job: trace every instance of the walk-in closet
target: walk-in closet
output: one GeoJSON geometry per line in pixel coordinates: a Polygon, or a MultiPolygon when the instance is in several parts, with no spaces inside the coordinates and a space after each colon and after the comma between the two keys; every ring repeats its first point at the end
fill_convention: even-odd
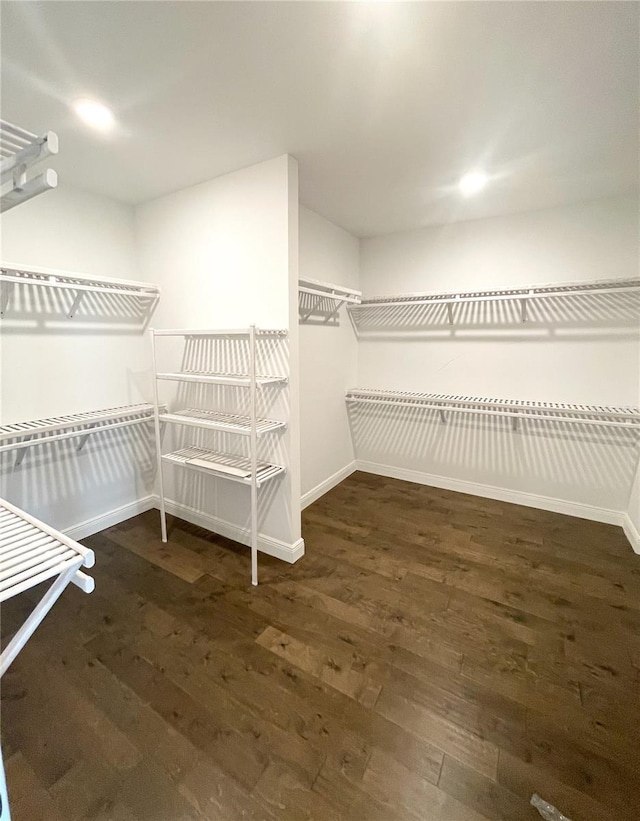
{"type": "Polygon", "coordinates": [[[0,738],[0,821],[629,821],[640,817],[640,8],[631,2],[289,2],[0,0],[0,738]]]}

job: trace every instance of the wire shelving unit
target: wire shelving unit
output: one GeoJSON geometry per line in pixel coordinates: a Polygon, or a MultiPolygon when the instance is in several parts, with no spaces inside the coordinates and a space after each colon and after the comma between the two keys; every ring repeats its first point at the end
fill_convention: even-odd
{"type": "Polygon", "coordinates": [[[0,603],[29,590],[37,585],[51,579],[55,579],[19,630],[15,634],[3,651],[0,657],[0,677],[3,675],[65,589],[71,582],[86,593],[94,591],[94,580],[81,571],[81,567],[92,568],[95,560],[93,551],[85,547],[6,501],[0,498],[0,603]]]}
{"type": "Polygon", "coordinates": [[[0,453],[17,450],[15,466],[20,466],[28,448],[71,438],[79,438],[78,451],[82,449],[88,437],[93,434],[154,421],[154,406],[150,404],[136,404],[43,419],[0,425],[0,453]]]}
{"type": "Polygon", "coordinates": [[[347,391],[346,400],[348,404],[424,408],[438,412],[443,423],[447,422],[447,413],[459,413],[509,417],[516,431],[521,421],[532,420],[571,423],[594,426],[622,428],[640,432],[640,408],[599,406],[563,403],[555,403],[435,394],[367,389],[352,389],[347,391]]]}
{"type": "Polygon", "coordinates": [[[148,312],[154,307],[160,296],[160,290],[157,285],[150,283],[110,278],[91,277],[73,273],[19,266],[9,263],[0,263],[0,316],[4,316],[9,306],[11,294],[16,286],[29,286],[67,292],[71,293],[71,300],[67,314],[72,319],[77,313],[84,298],[89,294],[99,294],[137,299],[148,312]]]}
{"type": "Polygon", "coordinates": [[[286,337],[287,331],[260,329],[253,326],[247,329],[195,330],[182,329],[162,330],[151,329],[152,356],[155,379],[154,410],[162,540],[167,543],[166,509],[163,474],[163,464],[169,464],[250,486],[251,522],[251,576],[253,586],[258,584],[257,554],[258,550],[258,489],[272,479],[285,473],[285,467],[259,460],[257,455],[258,439],[262,435],[285,429],[287,422],[260,418],[257,413],[258,391],[260,387],[287,384],[288,378],[283,375],[263,375],[257,373],[257,344],[260,339],[276,339],[286,337]],[[197,338],[219,338],[234,341],[249,341],[248,373],[234,373],[187,369],[176,372],[158,372],[156,341],[157,337],[182,337],[185,341],[197,338]],[[249,391],[250,414],[246,415],[193,407],[161,412],[158,385],[163,380],[245,388],[249,391]],[[249,439],[249,456],[241,456],[192,445],[162,454],[161,422],[242,436],[249,439]]]}
{"type": "Polygon", "coordinates": [[[58,183],[57,173],[51,168],[32,178],[27,178],[27,171],[43,160],[58,153],[59,148],[57,135],[52,130],[40,136],[7,121],[0,119],[0,174],[3,191],[0,201],[0,211],[4,212],[48,190],[54,189],[58,183]],[[12,186],[3,189],[10,180],[12,186]]]}
{"type": "Polygon", "coordinates": [[[298,287],[298,295],[303,295],[299,302],[299,312],[301,321],[306,321],[314,313],[322,310],[324,315],[324,323],[329,322],[339,311],[344,304],[355,305],[360,304],[362,295],[360,291],[342,286],[318,280],[300,277],[298,287]],[[330,306],[328,310],[323,310],[326,306],[330,306]]]}
{"type": "Polygon", "coordinates": [[[520,319],[524,324],[529,318],[528,306],[537,301],[562,298],[597,297],[625,293],[640,293],[640,279],[602,280],[590,282],[569,282],[561,284],[548,284],[515,289],[506,289],[460,292],[430,292],[371,297],[362,299],[359,305],[350,308],[355,318],[365,315],[367,311],[384,308],[421,307],[439,305],[446,305],[448,323],[454,325],[456,320],[456,307],[469,303],[496,302],[518,302],[520,311],[520,319]]]}

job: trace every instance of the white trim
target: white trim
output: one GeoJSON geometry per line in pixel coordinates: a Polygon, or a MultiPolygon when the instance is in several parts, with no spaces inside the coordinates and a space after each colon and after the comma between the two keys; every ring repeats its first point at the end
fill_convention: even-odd
{"type": "Polygon", "coordinates": [[[357,460],[357,470],[398,479],[511,503],[619,526],[623,526],[625,516],[623,512],[565,500],[515,490],[477,483],[371,462],[357,460]]]}
{"type": "Polygon", "coordinates": [[[149,510],[156,506],[156,500],[154,496],[150,495],[87,520],[64,530],[64,534],[78,541],[84,539],[94,534],[149,510]]]}
{"type": "Polygon", "coordinates": [[[636,554],[640,554],[640,532],[627,512],[623,516],[622,527],[627,538],[636,554]]]}
{"type": "Polygon", "coordinates": [[[356,460],[354,460],[302,495],[301,500],[301,510],[306,508],[357,470],[356,460]]]}
{"type": "MultiPolygon", "coordinates": [[[[249,529],[228,521],[194,509],[165,497],[165,504],[167,512],[186,521],[243,544],[250,546],[251,540],[251,533],[249,529]]],[[[304,555],[305,549],[304,540],[301,538],[291,544],[259,533],[258,542],[258,551],[293,564],[304,555]]],[[[159,496],[153,499],[153,507],[159,508],[159,496]]]]}

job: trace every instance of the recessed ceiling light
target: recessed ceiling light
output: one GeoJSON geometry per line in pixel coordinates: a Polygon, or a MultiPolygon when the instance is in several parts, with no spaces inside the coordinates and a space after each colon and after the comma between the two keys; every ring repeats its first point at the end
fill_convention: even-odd
{"type": "Polygon", "coordinates": [[[488,175],[481,171],[473,171],[464,175],[459,182],[459,189],[464,196],[469,196],[478,192],[484,188],[488,181],[488,175]]]}
{"type": "Polygon", "coordinates": [[[105,105],[97,101],[84,98],[77,100],[74,104],[74,110],[81,120],[93,128],[100,131],[108,131],[114,126],[114,117],[112,111],[105,105]]]}

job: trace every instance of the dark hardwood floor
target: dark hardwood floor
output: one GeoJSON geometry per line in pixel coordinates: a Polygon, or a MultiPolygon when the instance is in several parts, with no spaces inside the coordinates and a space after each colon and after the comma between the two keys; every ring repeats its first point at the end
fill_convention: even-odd
{"type": "MultiPolygon", "coordinates": [[[[355,474],[304,512],[305,557],[293,566],[262,557],[260,588],[249,587],[249,551],[183,522],[172,520],[168,546],[160,544],[158,512],[149,512],[87,539],[97,556],[95,593],[88,597],[72,587],[63,596],[2,681],[2,737],[14,821],[137,821],[302,819],[376,821],[461,821],[541,819],[528,802],[535,791],[574,821],[640,819],[640,563],[618,528],[365,474],[355,474]]],[[[28,602],[20,597],[3,607],[3,634],[9,634],[25,615],[28,602]]]]}

